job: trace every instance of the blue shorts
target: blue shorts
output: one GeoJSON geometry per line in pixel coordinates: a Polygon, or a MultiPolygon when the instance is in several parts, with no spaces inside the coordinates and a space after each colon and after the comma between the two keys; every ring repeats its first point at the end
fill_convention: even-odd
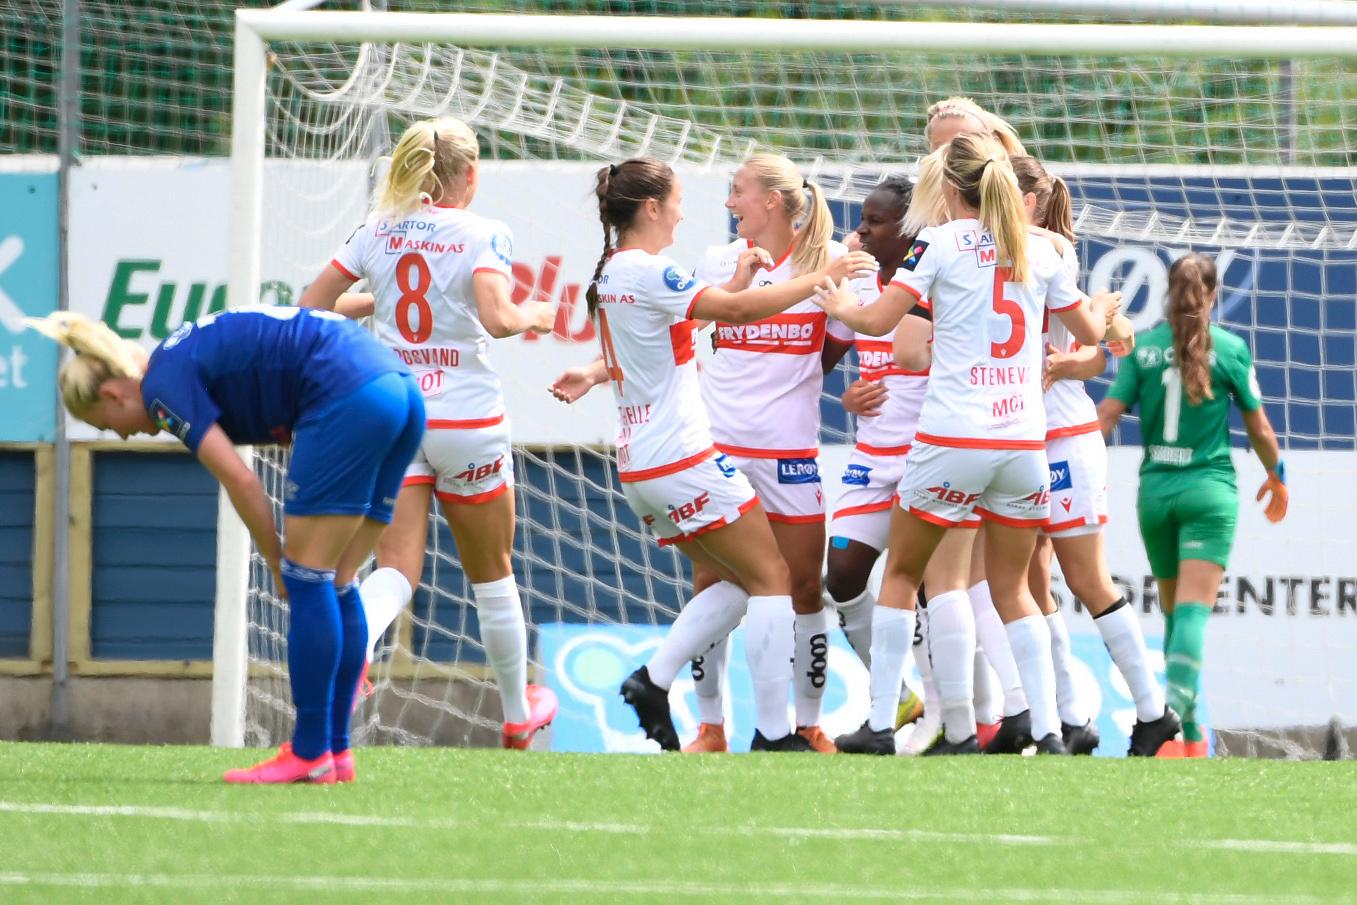
{"type": "Polygon", "coordinates": [[[419,448],[425,426],[424,400],[412,375],[392,372],[378,377],[320,411],[304,414],[294,427],[292,453],[286,479],[284,513],[291,516],[330,515],[363,515],[374,521],[389,524],[405,470],[419,448]]]}

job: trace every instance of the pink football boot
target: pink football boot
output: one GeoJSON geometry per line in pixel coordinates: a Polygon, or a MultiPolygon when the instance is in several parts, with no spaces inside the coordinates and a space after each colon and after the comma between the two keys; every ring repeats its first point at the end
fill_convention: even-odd
{"type": "Polygon", "coordinates": [[[534,733],[550,724],[557,713],[558,703],[554,692],[543,686],[528,684],[526,688],[526,695],[529,705],[529,719],[521,723],[504,723],[503,727],[502,744],[505,749],[528,750],[534,733]]]}
{"type": "Polygon", "coordinates": [[[312,760],[305,760],[293,754],[290,743],[283,743],[276,756],[247,768],[228,770],[223,777],[227,783],[252,784],[297,783],[332,784],[337,781],[334,759],[329,751],[312,760]]]}

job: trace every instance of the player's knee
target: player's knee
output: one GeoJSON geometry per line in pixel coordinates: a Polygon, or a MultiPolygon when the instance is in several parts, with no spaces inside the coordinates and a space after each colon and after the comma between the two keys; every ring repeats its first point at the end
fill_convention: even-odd
{"type": "Polygon", "coordinates": [[[866,589],[867,575],[863,572],[835,568],[831,565],[825,580],[825,589],[833,600],[840,603],[855,599],[866,589]]]}
{"type": "Polygon", "coordinates": [[[785,561],[779,554],[762,560],[744,576],[742,582],[747,592],[752,596],[777,596],[790,595],[792,591],[791,573],[785,561]]]}

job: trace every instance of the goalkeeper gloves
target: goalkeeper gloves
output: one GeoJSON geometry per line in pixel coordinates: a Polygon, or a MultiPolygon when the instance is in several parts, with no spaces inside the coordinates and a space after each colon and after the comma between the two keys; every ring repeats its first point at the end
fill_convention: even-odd
{"type": "Polygon", "coordinates": [[[1287,512],[1289,501],[1289,493],[1287,489],[1284,463],[1279,460],[1274,468],[1268,471],[1266,480],[1257,493],[1256,500],[1261,502],[1270,491],[1270,496],[1263,512],[1270,522],[1277,523],[1283,520],[1287,512]]]}

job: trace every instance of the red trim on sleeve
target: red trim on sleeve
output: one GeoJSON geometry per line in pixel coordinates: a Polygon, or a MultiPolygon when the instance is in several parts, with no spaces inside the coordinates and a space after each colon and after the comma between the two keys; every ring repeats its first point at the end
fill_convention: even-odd
{"type": "Polygon", "coordinates": [[[501,276],[508,280],[512,280],[511,276],[496,268],[490,267],[479,267],[473,269],[473,275],[481,273],[493,273],[501,276]]]}
{"type": "Polygon", "coordinates": [[[893,279],[891,285],[898,286],[915,297],[917,303],[921,303],[931,308],[931,304],[927,303],[922,295],[919,291],[903,282],[893,279]]]}
{"type": "Polygon", "coordinates": [[[626,483],[645,481],[676,473],[694,466],[716,456],[717,450],[714,446],[702,452],[668,464],[645,469],[624,472],[619,470],[619,481],[626,483]]]}
{"type": "Polygon", "coordinates": [[[1088,299],[1081,298],[1079,301],[1062,308],[1048,308],[1048,310],[1054,313],[1058,313],[1075,309],[1084,303],[1088,299]]]}
{"type": "Polygon", "coordinates": [[[709,285],[704,287],[695,294],[691,300],[686,312],[685,319],[690,320],[694,319],[693,311],[698,301],[712,286],[709,285]]]}
{"type": "Polygon", "coordinates": [[[344,276],[351,281],[356,282],[360,280],[360,277],[354,275],[346,268],[335,259],[332,259],[330,264],[344,276]]]}

